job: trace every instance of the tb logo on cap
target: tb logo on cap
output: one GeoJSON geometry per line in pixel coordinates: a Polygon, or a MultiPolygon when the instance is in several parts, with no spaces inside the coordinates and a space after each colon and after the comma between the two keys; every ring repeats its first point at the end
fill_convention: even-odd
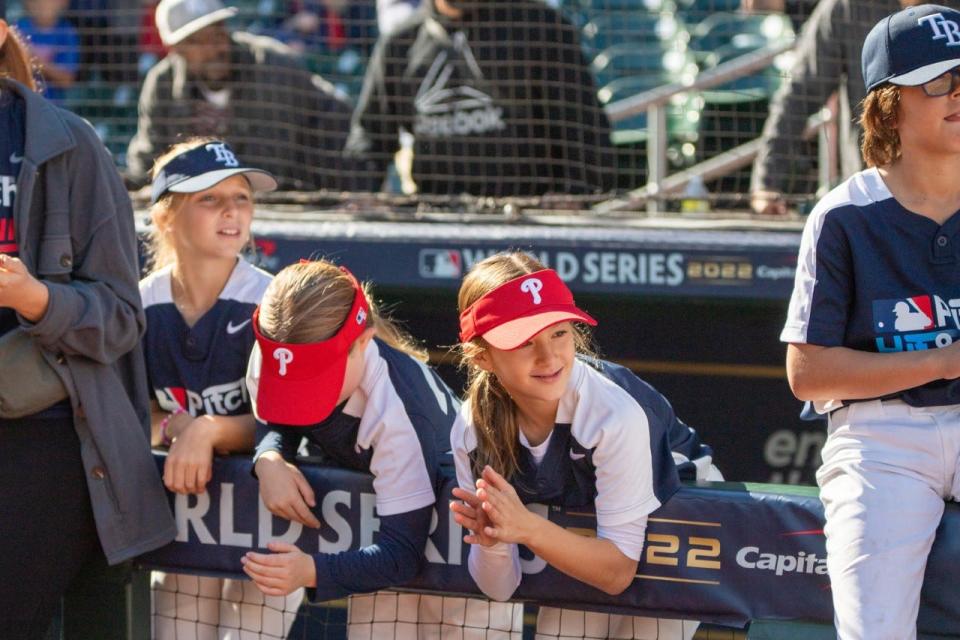
{"type": "Polygon", "coordinates": [[[235,167],[239,166],[239,162],[234,153],[223,143],[212,143],[205,146],[205,150],[212,150],[215,154],[215,161],[223,163],[226,167],[235,167]]]}
{"type": "Polygon", "coordinates": [[[947,39],[947,46],[955,46],[960,45],[960,25],[954,21],[945,19],[941,13],[938,13],[925,16],[918,20],[918,24],[928,23],[933,31],[933,40],[947,39]]]}
{"type": "Polygon", "coordinates": [[[533,304],[538,305],[541,303],[542,299],[539,292],[543,289],[543,284],[541,280],[537,278],[530,278],[523,281],[520,286],[520,290],[526,293],[530,293],[533,299],[533,304]]]}
{"type": "Polygon", "coordinates": [[[294,358],[292,351],[286,348],[278,348],[274,350],[273,358],[277,360],[279,364],[279,376],[285,376],[287,371],[287,366],[294,358]]]}

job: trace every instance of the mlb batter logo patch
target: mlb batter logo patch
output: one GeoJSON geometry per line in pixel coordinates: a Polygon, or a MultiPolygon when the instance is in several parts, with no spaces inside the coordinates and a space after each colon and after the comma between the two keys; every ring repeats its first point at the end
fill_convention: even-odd
{"type": "Polygon", "coordinates": [[[462,275],[462,258],[459,250],[445,249],[422,249],[419,253],[419,273],[422,278],[441,279],[459,279],[462,275]]]}
{"type": "Polygon", "coordinates": [[[875,300],[873,304],[873,311],[874,327],[877,333],[902,333],[932,329],[934,325],[933,307],[930,296],[925,295],[899,299],[875,300]]]}

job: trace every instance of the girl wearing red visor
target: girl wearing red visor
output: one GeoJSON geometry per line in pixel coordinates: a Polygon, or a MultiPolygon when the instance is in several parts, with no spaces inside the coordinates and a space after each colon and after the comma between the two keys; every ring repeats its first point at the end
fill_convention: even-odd
{"type": "MultiPolygon", "coordinates": [[[[460,403],[436,373],[424,364],[425,353],[375,309],[372,297],[346,269],[322,260],[291,265],[278,273],[265,294],[254,320],[257,342],[247,374],[259,426],[255,466],[263,502],[274,514],[316,529],[321,524],[311,510],[318,505],[315,494],[293,460],[302,437],[331,464],[372,474],[380,527],[376,543],[358,550],[307,555],[291,544],[269,543],[272,554],[247,553],[243,568],[265,595],[284,595],[302,586],[311,588],[310,597],[322,601],[403,584],[415,575],[421,564],[440,482],[439,458],[449,448],[449,431],[460,403]]],[[[350,602],[350,622],[362,620],[373,596],[350,602]]],[[[381,628],[375,637],[392,637],[393,633],[381,628]]],[[[375,597],[397,598],[396,593],[375,597]]]]}
{"type": "MultiPolygon", "coordinates": [[[[711,452],[675,414],[665,398],[625,368],[587,356],[587,338],[580,325],[597,322],[574,304],[573,296],[559,276],[525,253],[497,254],[475,265],[463,281],[459,294],[462,360],[468,371],[468,394],[450,436],[459,486],[450,507],[457,522],[470,531],[469,571],[481,590],[494,600],[509,600],[522,579],[517,545],[522,543],[557,570],[615,596],[632,584],[643,545],[647,518],[679,488],[678,468],[685,478],[721,479],[711,462],[711,452]],[[597,516],[597,538],[587,538],[570,532],[526,508],[529,502],[574,508],[594,504],[597,516]]],[[[590,637],[691,637],[698,623],[564,612],[563,621],[576,619],[580,637],[586,628],[590,637]],[[675,631],[665,635],[667,622],[675,631]]],[[[558,609],[541,606],[538,631],[551,637],[566,637],[558,609]]]]}

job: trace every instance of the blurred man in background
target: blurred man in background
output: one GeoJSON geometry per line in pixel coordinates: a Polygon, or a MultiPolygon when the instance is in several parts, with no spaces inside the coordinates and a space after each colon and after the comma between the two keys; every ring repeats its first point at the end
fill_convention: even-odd
{"type": "Polygon", "coordinates": [[[231,32],[225,21],[237,12],[216,0],[162,0],[156,10],[156,22],[162,40],[171,53],[148,72],[140,94],[138,130],[128,146],[128,177],[135,187],[143,184],[156,155],[182,137],[209,135],[228,140],[238,155],[276,175],[283,190],[309,190],[370,189],[369,185],[355,184],[351,165],[340,158],[349,125],[350,105],[327,81],[305,70],[302,59],[277,40],[242,32],[231,32]]]}

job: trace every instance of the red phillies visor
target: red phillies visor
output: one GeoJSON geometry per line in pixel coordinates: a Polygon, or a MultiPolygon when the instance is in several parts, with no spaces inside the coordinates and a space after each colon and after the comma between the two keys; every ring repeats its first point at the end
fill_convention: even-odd
{"type": "Polygon", "coordinates": [[[578,321],[595,326],[597,321],[575,306],[573,294],[553,269],[545,269],[512,279],[481,297],[460,314],[460,340],[465,343],[479,336],[495,348],[509,350],[519,347],[545,328],[564,321],[578,321]]]}
{"type": "Polygon", "coordinates": [[[262,334],[259,325],[259,307],[255,310],[252,323],[261,354],[260,375],[256,401],[257,414],[262,421],[287,425],[308,426],[318,423],[328,417],[336,406],[343,384],[350,347],[365,329],[369,308],[361,286],[347,268],[339,267],[351,280],[356,292],[352,306],[342,326],[336,334],[322,342],[293,344],[273,341],[262,334]]]}

